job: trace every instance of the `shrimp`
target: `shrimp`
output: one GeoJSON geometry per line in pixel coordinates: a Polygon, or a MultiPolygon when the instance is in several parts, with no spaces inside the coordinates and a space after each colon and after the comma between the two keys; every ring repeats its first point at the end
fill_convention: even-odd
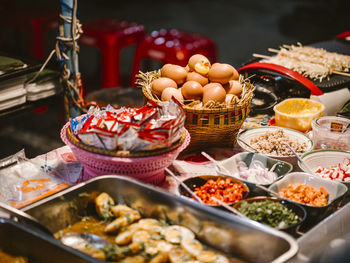
{"type": "Polygon", "coordinates": [[[161,252],[158,254],[148,262],[151,263],[164,263],[168,262],[168,257],[169,259],[168,253],[164,252],[161,252]]]}
{"type": "Polygon", "coordinates": [[[112,215],[110,212],[110,207],[114,205],[114,200],[106,193],[101,193],[100,195],[95,198],[95,200],[96,210],[99,216],[106,219],[106,218],[110,218],[112,215]]]}
{"type": "Polygon", "coordinates": [[[136,231],[140,229],[139,224],[140,223],[136,223],[132,224],[125,230],[121,232],[117,235],[115,239],[115,243],[118,245],[125,245],[131,242],[132,238],[132,237],[136,231]]]}
{"type": "Polygon", "coordinates": [[[104,232],[108,233],[112,233],[115,232],[121,228],[127,226],[141,218],[140,214],[135,210],[131,213],[126,213],[114,220],[105,227],[104,232]]]}

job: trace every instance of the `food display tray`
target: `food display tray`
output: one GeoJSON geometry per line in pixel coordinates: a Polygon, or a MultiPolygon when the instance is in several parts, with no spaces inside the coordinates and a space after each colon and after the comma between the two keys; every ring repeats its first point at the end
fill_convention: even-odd
{"type": "Polygon", "coordinates": [[[24,225],[8,219],[0,218],[0,249],[9,254],[15,256],[21,256],[27,258],[29,262],[42,263],[50,262],[50,263],[73,262],[78,263],[93,262],[93,259],[85,254],[64,245],[60,242],[52,237],[43,234],[35,230],[24,225]]]}
{"type": "Polygon", "coordinates": [[[346,244],[349,245],[350,239],[350,202],[330,216],[326,218],[305,234],[298,239],[299,249],[298,253],[287,262],[292,263],[299,263],[310,262],[313,258],[314,262],[319,262],[320,256],[327,254],[331,257],[321,262],[329,262],[331,261],[336,262],[334,254],[341,249],[346,249],[346,244]],[[333,255],[333,261],[331,258],[333,255]]]}
{"type": "Polygon", "coordinates": [[[248,262],[284,262],[294,256],[297,252],[298,248],[296,240],[289,235],[277,230],[214,208],[204,206],[189,199],[172,195],[158,188],[146,185],[128,178],[117,176],[101,176],[79,184],[24,208],[22,210],[36,218],[41,223],[48,227],[52,232],[56,232],[80,220],[81,216],[91,215],[93,206],[89,206],[89,199],[97,193],[106,192],[118,203],[123,203],[140,211],[143,216],[161,219],[187,227],[193,231],[199,239],[207,245],[226,253],[231,257],[233,261],[237,259],[248,262]]]}

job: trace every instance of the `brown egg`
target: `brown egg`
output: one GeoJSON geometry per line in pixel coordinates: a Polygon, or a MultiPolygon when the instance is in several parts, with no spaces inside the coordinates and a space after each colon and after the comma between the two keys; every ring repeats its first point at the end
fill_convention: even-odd
{"type": "Polygon", "coordinates": [[[203,86],[204,86],[209,83],[207,82],[209,81],[208,78],[196,72],[189,72],[187,75],[186,81],[195,81],[197,82],[203,86]]]}
{"type": "Polygon", "coordinates": [[[228,64],[214,63],[211,67],[208,73],[209,79],[212,82],[218,82],[222,84],[228,83],[230,79],[231,80],[234,74],[234,70],[235,70],[232,66],[228,64]]]}
{"type": "MultiPolygon", "coordinates": [[[[216,102],[221,103],[225,102],[226,94],[225,90],[221,85],[219,85],[212,86],[214,87],[204,89],[203,94],[203,100],[202,98],[203,104],[205,104],[209,101],[213,101],[216,102]]],[[[207,86],[210,84],[206,85],[207,86]]]]}
{"type": "Polygon", "coordinates": [[[218,86],[219,87],[223,88],[223,86],[219,83],[210,83],[208,84],[203,87],[203,93],[208,89],[213,89],[213,88],[218,86]]]}
{"type": "Polygon", "coordinates": [[[161,76],[169,78],[173,80],[179,85],[183,84],[185,82],[187,75],[187,71],[182,67],[177,65],[169,64],[165,64],[161,69],[161,76]]]}
{"type": "Polygon", "coordinates": [[[152,81],[151,86],[151,92],[160,97],[164,89],[168,87],[176,88],[177,90],[177,85],[175,81],[169,78],[163,77],[156,79],[152,81]]]}
{"type": "Polygon", "coordinates": [[[169,87],[164,89],[161,95],[161,100],[163,101],[167,101],[171,100],[172,96],[174,96],[178,101],[182,103],[184,99],[183,100],[183,96],[181,92],[181,89],[171,88],[173,87],[169,87]]]}
{"type": "Polygon", "coordinates": [[[207,57],[204,56],[200,54],[196,54],[192,56],[191,56],[188,62],[188,65],[191,70],[201,74],[205,75],[207,74],[209,70],[211,65],[210,62],[207,57]]]}
{"type": "Polygon", "coordinates": [[[182,90],[182,94],[185,99],[189,99],[199,100],[202,98],[203,94],[203,88],[201,84],[195,81],[188,81],[184,83],[181,89],[182,90]]]}
{"type": "Polygon", "coordinates": [[[232,79],[233,80],[238,80],[239,78],[239,74],[237,70],[233,67],[234,71],[234,73],[232,79]]]}
{"type": "Polygon", "coordinates": [[[230,84],[229,88],[225,91],[229,94],[233,94],[239,97],[241,95],[243,88],[240,82],[236,80],[230,80],[229,83],[230,84]]]}

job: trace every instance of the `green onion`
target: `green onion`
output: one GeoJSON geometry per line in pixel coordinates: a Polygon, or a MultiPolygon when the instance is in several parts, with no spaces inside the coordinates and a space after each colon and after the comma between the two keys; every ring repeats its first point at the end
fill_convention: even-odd
{"type": "Polygon", "coordinates": [[[258,201],[250,202],[242,201],[242,202],[238,209],[239,212],[251,219],[272,227],[280,229],[283,229],[288,227],[299,222],[300,218],[290,209],[289,209],[282,204],[271,200],[266,200],[262,201],[258,201]]]}

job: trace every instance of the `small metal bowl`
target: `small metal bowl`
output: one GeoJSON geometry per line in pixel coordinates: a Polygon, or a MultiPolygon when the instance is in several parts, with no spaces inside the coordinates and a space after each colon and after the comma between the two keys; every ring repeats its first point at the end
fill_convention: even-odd
{"type": "MultiPolygon", "coordinates": [[[[250,191],[249,187],[246,184],[239,180],[235,178],[227,176],[204,175],[200,176],[197,176],[189,178],[183,181],[183,183],[189,187],[193,192],[196,187],[199,187],[203,185],[210,179],[216,180],[219,179],[225,179],[229,178],[235,183],[239,183],[243,185],[244,189],[243,199],[244,199],[249,195],[250,191]]],[[[180,185],[179,184],[178,191],[180,195],[181,196],[185,196],[194,200],[190,194],[180,185]]],[[[226,209],[219,205],[217,205],[205,204],[212,207],[221,208],[226,210],[226,209]]],[[[228,205],[231,205],[235,203],[235,202],[231,203],[228,203],[228,205]]]]}
{"type": "Polygon", "coordinates": [[[307,217],[307,213],[305,209],[301,205],[279,198],[275,197],[257,196],[258,197],[254,197],[243,200],[236,203],[232,206],[236,209],[240,209],[239,208],[243,202],[253,203],[254,202],[259,202],[267,200],[269,200],[280,203],[289,209],[291,209],[300,219],[297,223],[286,227],[286,228],[281,229],[277,229],[286,232],[294,236],[297,236],[298,229],[303,222],[304,222],[307,217]]]}

